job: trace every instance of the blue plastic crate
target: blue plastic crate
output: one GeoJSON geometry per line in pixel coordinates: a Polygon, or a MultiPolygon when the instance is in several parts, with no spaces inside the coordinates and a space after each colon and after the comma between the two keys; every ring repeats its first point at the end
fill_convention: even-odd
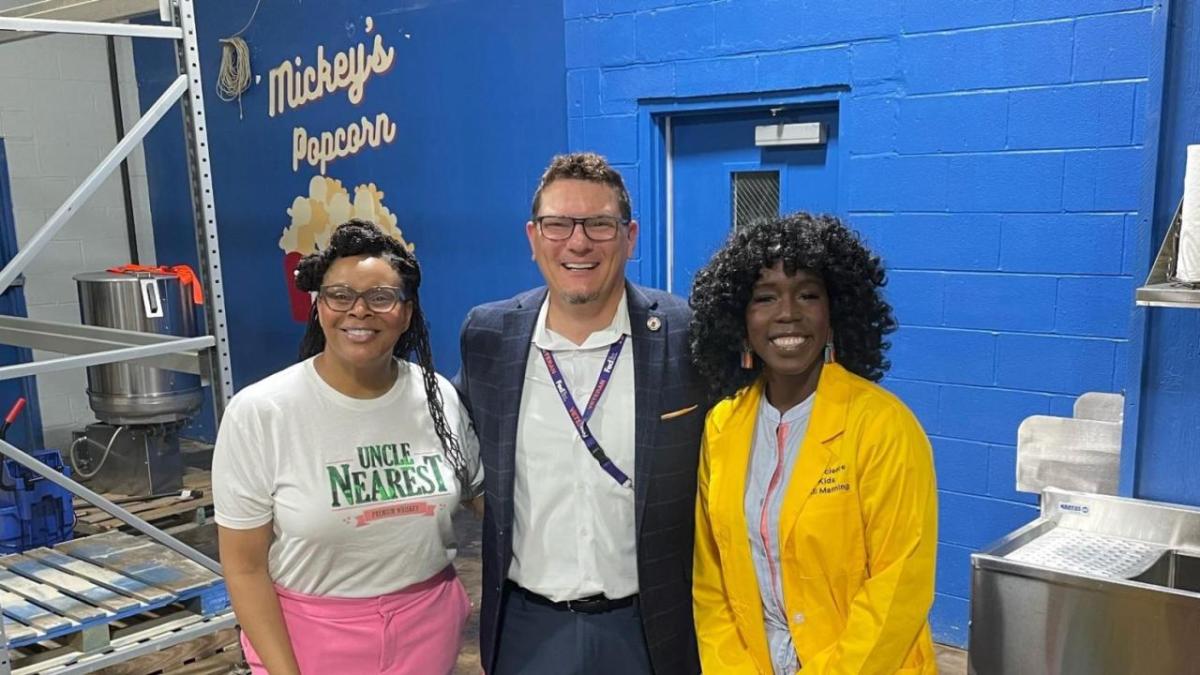
{"type": "MultiPolygon", "coordinates": [[[[0,553],[20,552],[32,548],[52,545],[72,538],[75,519],[71,493],[10,459],[5,459],[0,466],[0,553]]],[[[64,465],[60,453],[53,449],[29,454],[63,475],[70,476],[70,469],[64,465]]]]}

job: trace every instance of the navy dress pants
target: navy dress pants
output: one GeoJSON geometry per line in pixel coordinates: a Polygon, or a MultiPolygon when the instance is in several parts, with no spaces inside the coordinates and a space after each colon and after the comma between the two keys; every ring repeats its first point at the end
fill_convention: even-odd
{"type": "Polygon", "coordinates": [[[643,631],[640,610],[636,598],[631,605],[597,613],[582,613],[554,607],[530,600],[524,591],[511,585],[506,588],[495,671],[488,675],[651,675],[651,668],[643,631]]]}

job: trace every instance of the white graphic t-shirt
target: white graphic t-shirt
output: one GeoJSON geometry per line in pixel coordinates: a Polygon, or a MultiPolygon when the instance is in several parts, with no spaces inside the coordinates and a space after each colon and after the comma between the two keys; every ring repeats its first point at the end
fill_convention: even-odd
{"type": "MultiPolygon", "coordinates": [[[[273,522],[275,538],[269,550],[270,577],[284,588],[301,593],[337,597],[371,597],[393,592],[435,575],[454,559],[457,547],[450,516],[463,497],[452,466],[446,458],[428,409],[420,367],[399,360],[399,375],[392,389],[381,397],[367,400],[346,397],[323,381],[309,358],[242,390],[231,401],[222,420],[214,453],[212,476],[217,524],[232,529],[249,529],[273,522]]],[[[482,479],[476,435],[452,385],[438,376],[447,424],[459,441],[474,480],[468,494],[476,494],[482,479]]]]}

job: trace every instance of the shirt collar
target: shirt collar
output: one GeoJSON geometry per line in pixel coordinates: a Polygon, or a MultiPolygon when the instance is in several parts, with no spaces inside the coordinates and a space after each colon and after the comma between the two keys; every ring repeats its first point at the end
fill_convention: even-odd
{"type": "Polygon", "coordinates": [[[628,310],[627,292],[623,292],[618,307],[610,324],[606,327],[590,334],[583,344],[577,345],[561,335],[546,327],[550,299],[548,294],[541,306],[532,336],[532,343],[539,348],[554,351],[591,349],[608,346],[619,340],[622,335],[631,336],[631,323],[628,310]]]}
{"type": "Polygon", "coordinates": [[[764,392],[761,398],[759,409],[761,418],[772,426],[777,426],[782,423],[794,424],[797,420],[809,417],[814,406],[816,391],[801,402],[781,413],[774,406],[770,404],[764,392]]]}

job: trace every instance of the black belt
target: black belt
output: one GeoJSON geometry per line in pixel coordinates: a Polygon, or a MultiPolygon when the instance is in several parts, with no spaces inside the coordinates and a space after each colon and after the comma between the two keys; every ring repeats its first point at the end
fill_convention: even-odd
{"type": "Polygon", "coordinates": [[[637,594],[617,599],[611,599],[601,594],[578,599],[563,601],[555,601],[522,587],[510,581],[508,585],[512,591],[520,593],[527,601],[561,611],[566,611],[587,614],[597,614],[631,606],[636,602],[637,594]]]}

